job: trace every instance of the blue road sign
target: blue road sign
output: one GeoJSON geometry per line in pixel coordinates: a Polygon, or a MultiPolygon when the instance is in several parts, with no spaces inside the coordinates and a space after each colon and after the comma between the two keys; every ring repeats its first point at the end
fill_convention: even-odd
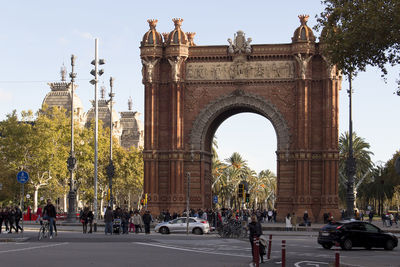
{"type": "Polygon", "coordinates": [[[215,195],[213,197],[213,202],[214,204],[218,203],[218,197],[219,196],[215,195]]]}
{"type": "Polygon", "coordinates": [[[17,181],[22,184],[24,184],[29,180],[29,176],[27,172],[23,171],[19,171],[21,172],[18,172],[17,177],[17,181]]]}

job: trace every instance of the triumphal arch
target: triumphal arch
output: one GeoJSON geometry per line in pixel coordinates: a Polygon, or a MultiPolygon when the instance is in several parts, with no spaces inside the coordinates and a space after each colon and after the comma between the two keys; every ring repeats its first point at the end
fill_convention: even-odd
{"type": "Polygon", "coordinates": [[[156,29],[157,20],[148,20],[150,28],[144,35],[140,48],[143,67],[142,72],[145,91],[144,191],[148,196],[148,208],[156,213],[162,209],[181,212],[186,208],[187,175],[190,171],[190,208],[212,208],[211,177],[211,145],[214,134],[221,123],[233,115],[244,112],[256,113],[271,121],[277,136],[277,166],[278,188],[277,204],[278,216],[282,218],[289,212],[295,212],[300,217],[306,209],[313,220],[320,219],[324,211],[338,215],[338,94],[341,84],[340,72],[321,54],[321,44],[317,42],[312,30],[307,25],[308,16],[301,14],[299,27],[295,31],[290,44],[255,44],[240,30],[232,36],[225,45],[197,46],[194,42],[195,33],[182,31],[182,19],[173,19],[175,28],[169,33],[159,34],[156,29]]]}

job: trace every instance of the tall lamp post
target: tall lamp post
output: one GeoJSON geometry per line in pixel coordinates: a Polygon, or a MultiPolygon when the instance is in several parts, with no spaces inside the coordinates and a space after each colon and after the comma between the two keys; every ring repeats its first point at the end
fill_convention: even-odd
{"type": "Polygon", "coordinates": [[[95,144],[94,167],[94,227],[95,231],[97,230],[98,208],[97,184],[98,174],[98,97],[97,95],[98,91],[97,87],[98,83],[98,76],[100,76],[104,73],[103,69],[98,70],[98,66],[105,64],[104,59],[98,59],[98,38],[95,38],[95,59],[90,63],[95,66],[95,69],[92,69],[90,73],[95,77],[90,82],[95,88],[95,130],[94,128],[95,134],[94,142],[95,144]]]}
{"type": "Polygon", "coordinates": [[[112,180],[114,176],[115,170],[115,168],[113,164],[112,155],[112,140],[113,124],[112,111],[113,102],[113,98],[115,95],[113,92],[113,84],[114,78],[110,76],[110,95],[109,93],[110,99],[109,101],[110,105],[110,155],[109,164],[107,167],[107,174],[109,181],[109,196],[110,198],[109,205],[112,209],[113,207],[113,203],[112,184],[112,180]]]}
{"type": "Polygon", "coordinates": [[[347,218],[353,218],[354,216],[354,176],[356,172],[356,163],[355,159],[353,155],[353,136],[352,113],[352,74],[350,73],[348,77],[349,79],[349,90],[347,91],[349,95],[349,150],[348,157],[346,161],[347,185],[346,203],[347,209],[347,218]]]}
{"type": "Polygon", "coordinates": [[[68,208],[67,219],[68,222],[72,222],[76,220],[76,192],[74,186],[74,171],[76,167],[76,163],[77,161],[75,157],[74,148],[74,82],[76,77],[76,73],[74,73],[75,59],[77,58],[73,55],[71,55],[71,63],[72,69],[70,75],[71,81],[70,86],[71,84],[71,140],[70,155],[67,161],[67,165],[70,173],[70,183],[69,181],[70,189],[68,195],[69,204],[68,208]]]}

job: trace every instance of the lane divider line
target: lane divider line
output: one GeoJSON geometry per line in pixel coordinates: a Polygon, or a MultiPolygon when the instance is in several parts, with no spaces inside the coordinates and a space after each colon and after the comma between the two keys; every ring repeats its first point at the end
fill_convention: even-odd
{"type": "Polygon", "coordinates": [[[25,251],[44,248],[54,247],[62,245],[65,245],[69,243],[67,242],[63,242],[65,243],[59,243],[48,245],[46,245],[34,247],[23,248],[15,249],[0,251],[0,254],[4,253],[13,252],[25,251]]]}
{"type": "Polygon", "coordinates": [[[199,253],[207,254],[220,255],[229,256],[233,256],[245,258],[253,258],[249,255],[242,255],[226,253],[222,253],[209,251],[204,251],[192,249],[175,247],[168,246],[157,244],[148,243],[138,242],[133,242],[131,243],[136,244],[150,246],[163,248],[170,249],[184,251],[199,253]]]}

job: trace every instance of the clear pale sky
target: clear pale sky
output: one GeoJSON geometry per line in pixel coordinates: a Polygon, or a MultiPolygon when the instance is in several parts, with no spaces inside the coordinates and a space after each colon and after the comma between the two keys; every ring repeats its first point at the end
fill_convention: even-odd
{"type": "MultiPolygon", "coordinates": [[[[148,29],[147,19],[152,18],[159,20],[157,27],[158,32],[170,32],[174,28],[172,18],[179,17],[184,19],[182,29],[187,32],[196,32],[195,41],[196,45],[228,45],[227,38],[232,38],[236,30],[243,30],[253,40],[252,44],[277,43],[290,43],[294,31],[300,24],[298,14],[310,14],[308,25],[312,28],[316,23],[315,16],[324,9],[319,1],[207,1],[107,1],[101,0],[39,1],[24,0],[19,1],[3,1],[0,19],[0,51],[1,55],[0,74],[0,120],[15,109],[20,113],[23,109],[37,111],[40,107],[45,96],[50,90],[48,82],[60,81],[60,67],[64,63],[70,73],[70,54],[76,55],[77,91],[86,111],[90,108],[90,102],[94,97],[94,87],[89,84],[91,67],[90,63],[94,56],[94,38],[99,37],[99,56],[105,60],[103,80],[108,89],[109,76],[115,77],[114,90],[117,111],[126,111],[129,96],[133,97],[133,109],[143,113],[144,107],[144,94],[141,79],[141,67],[139,46],[143,35],[148,29]]],[[[354,130],[370,144],[374,162],[388,160],[399,149],[400,125],[398,117],[400,109],[400,97],[393,94],[396,88],[395,80],[398,79],[399,67],[389,67],[389,73],[386,84],[377,69],[369,68],[366,73],[360,73],[354,80],[353,116],[354,130]]],[[[249,166],[258,172],[264,169],[276,170],[276,134],[271,124],[267,119],[255,114],[240,114],[226,120],[217,131],[220,158],[225,159],[235,152],[239,152],[248,162],[249,166]]],[[[340,134],[348,129],[348,83],[344,79],[340,96],[340,134]]]]}

